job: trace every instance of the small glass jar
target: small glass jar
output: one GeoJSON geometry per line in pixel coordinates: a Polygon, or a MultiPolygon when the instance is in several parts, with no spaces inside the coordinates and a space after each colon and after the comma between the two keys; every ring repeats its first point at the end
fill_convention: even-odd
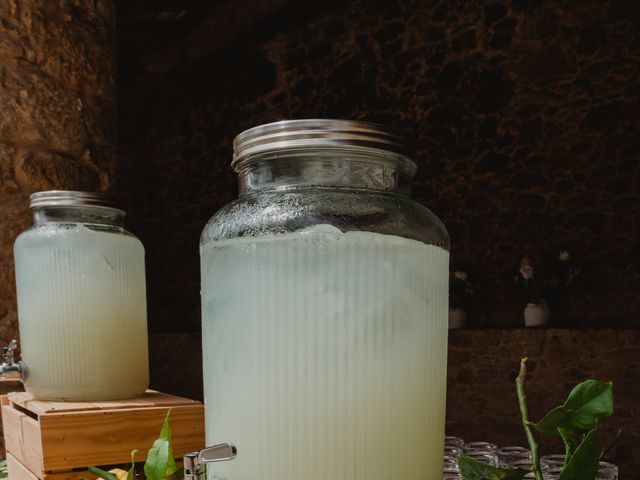
{"type": "Polygon", "coordinates": [[[545,462],[550,468],[559,467],[563,467],[565,462],[565,454],[548,454],[550,455],[545,455],[541,457],[541,461],[545,462]]]}
{"type": "Polygon", "coordinates": [[[445,436],[445,446],[453,446],[462,449],[464,448],[465,443],[463,439],[459,437],[453,436],[445,436]]]}
{"type": "Polygon", "coordinates": [[[523,447],[515,446],[506,446],[500,448],[496,451],[498,458],[499,462],[499,466],[507,466],[511,462],[518,460],[530,460],[531,458],[530,450],[523,447]]]}
{"type": "Polygon", "coordinates": [[[449,238],[443,225],[432,212],[410,198],[410,185],[417,167],[404,150],[400,138],[375,124],[334,120],[299,120],[279,122],[250,129],[235,138],[232,166],[239,176],[239,198],[218,211],[204,228],[200,243],[202,284],[203,362],[207,445],[233,441],[243,453],[232,462],[221,462],[210,468],[210,475],[232,479],[275,478],[283,480],[342,478],[356,480],[437,478],[442,472],[445,425],[449,238]],[[389,454],[397,446],[402,452],[389,454]]]}
{"type": "Polygon", "coordinates": [[[457,470],[458,468],[458,457],[456,457],[445,454],[444,456],[444,460],[443,467],[446,471],[446,469],[457,470]]]}
{"type": "Polygon", "coordinates": [[[462,454],[463,450],[457,447],[445,444],[444,449],[444,455],[447,456],[458,459],[462,454]]]}
{"type": "Polygon", "coordinates": [[[487,451],[495,453],[498,449],[497,445],[488,442],[484,442],[480,441],[481,442],[469,442],[464,445],[464,452],[483,451],[487,451]]]}
{"type": "MultiPolygon", "coordinates": [[[[518,468],[529,471],[524,477],[526,479],[536,479],[535,475],[533,471],[533,465],[531,459],[518,459],[510,462],[506,467],[514,469],[518,468]]],[[[540,460],[540,467],[544,477],[546,480],[546,472],[550,470],[550,466],[545,460],[540,460]]]]}
{"type": "Polygon", "coordinates": [[[557,466],[552,466],[554,467],[550,467],[543,472],[543,476],[544,480],[555,480],[559,479],[561,474],[562,474],[563,467],[557,466]]]}
{"type": "Polygon", "coordinates": [[[597,476],[597,480],[618,480],[619,472],[618,466],[614,464],[607,462],[599,462],[597,476]]]}
{"type": "Polygon", "coordinates": [[[31,194],[34,225],[19,235],[14,246],[16,281],[24,387],[36,398],[50,400],[99,401],[134,397],[144,393],[149,384],[144,251],[142,243],[124,228],[125,212],[114,206],[106,196],[97,193],[64,191],[47,191],[31,194]]]}
{"type": "MultiPolygon", "coordinates": [[[[618,468],[616,465],[606,462],[599,462],[598,468],[596,476],[596,480],[618,480],[618,468]]],[[[557,462],[552,459],[553,465],[544,472],[544,476],[545,480],[555,480],[559,479],[563,471],[563,467],[557,464],[557,462]]],[[[564,457],[564,455],[552,455],[557,458],[564,457]]]]}
{"type": "Polygon", "coordinates": [[[494,466],[498,467],[498,458],[495,452],[487,450],[486,451],[478,450],[472,450],[464,453],[464,455],[469,457],[475,460],[494,466]]]}
{"type": "Polygon", "coordinates": [[[445,469],[443,470],[442,479],[445,480],[457,480],[462,479],[462,475],[460,473],[457,469],[445,469]]]}

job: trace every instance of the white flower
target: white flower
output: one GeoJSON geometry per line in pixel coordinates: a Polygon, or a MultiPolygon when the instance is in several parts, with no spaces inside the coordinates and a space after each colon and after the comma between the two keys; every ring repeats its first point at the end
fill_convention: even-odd
{"type": "Polygon", "coordinates": [[[533,278],[533,274],[534,272],[533,267],[527,264],[520,266],[520,273],[523,278],[527,280],[533,278]]]}
{"type": "Polygon", "coordinates": [[[466,282],[468,279],[468,275],[466,272],[462,271],[455,271],[453,275],[456,280],[461,280],[459,281],[466,282]]]}
{"type": "Polygon", "coordinates": [[[533,266],[532,266],[529,258],[525,256],[521,259],[519,272],[523,278],[523,279],[528,280],[534,277],[534,270],[533,266]]]}

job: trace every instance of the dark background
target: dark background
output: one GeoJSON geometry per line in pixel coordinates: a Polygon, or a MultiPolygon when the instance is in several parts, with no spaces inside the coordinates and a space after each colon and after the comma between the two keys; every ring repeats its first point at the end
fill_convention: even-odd
{"type": "Polygon", "coordinates": [[[290,118],[321,117],[371,120],[397,127],[414,146],[419,169],[414,184],[414,198],[431,208],[445,223],[452,239],[452,264],[469,270],[478,288],[478,305],[470,320],[472,327],[521,327],[523,310],[511,282],[523,253],[569,249],[583,273],[552,311],[552,326],[637,328],[640,305],[640,143],[638,137],[640,81],[640,1],[479,1],[285,2],[123,1],[119,6],[119,150],[123,190],[129,195],[130,227],[146,245],[150,327],[153,332],[199,332],[199,235],[209,216],[236,196],[235,176],[229,167],[232,138],[242,130],[261,123],[290,118]]]}
{"type": "MultiPolygon", "coordinates": [[[[603,443],[610,444],[620,427],[623,434],[608,458],[621,466],[621,478],[637,478],[640,467],[640,406],[636,400],[640,394],[640,229],[640,158],[638,134],[640,98],[640,1],[452,1],[360,2],[264,0],[197,1],[123,0],[119,6],[119,186],[129,200],[130,227],[146,244],[153,387],[196,398],[201,398],[200,316],[198,238],[203,227],[214,212],[236,196],[235,176],[230,167],[232,138],[242,130],[261,123],[293,118],[324,117],[371,120],[397,127],[415,147],[418,168],[413,197],[431,208],[446,224],[452,239],[452,266],[468,269],[477,284],[477,308],[471,313],[470,330],[450,333],[446,430],[470,440],[488,440],[503,444],[526,444],[520,428],[513,382],[521,355],[531,357],[530,402],[534,419],[561,402],[574,384],[588,377],[615,381],[616,416],[604,425],[603,443]],[[522,308],[512,284],[521,256],[527,252],[556,252],[568,248],[582,272],[577,281],[552,310],[551,330],[523,331],[522,308]]],[[[545,440],[545,454],[561,450],[559,443],[545,440]]]]}
{"type": "MultiPolygon", "coordinates": [[[[330,117],[378,121],[398,128],[414,146],[419,167],[413,195],[443,219],[451,234],[453,267],[464,266],[477,284],[477,308],[471,313],[469,329],[450,332],[447,395],[447,432],[472,440],[524,445],[513,384],[520,356],[530,357],[529,402],[533,419],[562,401],[574,384],[588,377],[614,381],[616,412],[603,426],[604,446],[621,434],[607,458],[621,466],[621,479],[640,478],[640,284],[640,153],[640,3],[636,0],[373,1],[295,0],[1,0],[0,5],[0,339],[18,338],[12,246],[17,235],[31,225],[28,194],[45,189],[116,190],[127,204],[129,227],[146,245],[152,388],[202,399],[198,237],[210,215],[236,196],[235,176],[230,168],[232,136],[256,124],[289,118],[330,117]],[[582,272],[576,283],[552,309],[552,329],[522,329],[522,306],[511,283],[522,255],[528,251],[556,253],[559,248],[569,249],[582,272]]],[[[544,440],[544,453],[559,451],[560,444],[544,440]]],[[[21,388],[16,382],[0,382],[0,392],[21,388]]]]}

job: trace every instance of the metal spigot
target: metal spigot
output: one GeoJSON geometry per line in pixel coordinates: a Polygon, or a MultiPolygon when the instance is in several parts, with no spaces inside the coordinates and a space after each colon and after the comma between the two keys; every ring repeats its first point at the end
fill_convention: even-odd
{"type": "Polygon", "coordinates": [[[4,348],[3,346],[3,352],[2,356],[3,362],[0,366],[0,375],[10,372],[16,372],[21,375],[22,379],[25,380],[26,368],[22,361],[16,362],[15,359],[15,354],[14,352],[17,346],[17,341],[14,339],[9,342],[4,348]]]}
{"type": "Polygon", "coordinates": [[[185,480],[205,480],[205,464],[209,463],[232,460],[237,457],[237,449],[234,445],[227,443],[222,443],[204,449],[200,451],[186,453],[183,457],[183,464],[185,476],[185,480]]]}

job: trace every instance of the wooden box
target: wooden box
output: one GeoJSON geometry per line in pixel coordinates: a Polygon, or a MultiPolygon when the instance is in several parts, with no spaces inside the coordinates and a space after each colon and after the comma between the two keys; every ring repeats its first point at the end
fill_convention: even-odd
{"type": "Polygon", "coordinates": [[[9,480],[77,480],[86,470],[89,465],[110,466],[130,463],[132,449],[141,450],[136,460],[144,461],[148,450],[158,436],[166,413],[171,408],[170,421],[173,451],[176,458],[181,459],[185,452],[203,449],[204,445],[204,408],[201,402],[148,390],[142,397],[130,400],[99,402],[54,402],[34,400],[30,394],[23,392],[14,392],[1,397],[2,420],[7,456],[9,480]]]}

